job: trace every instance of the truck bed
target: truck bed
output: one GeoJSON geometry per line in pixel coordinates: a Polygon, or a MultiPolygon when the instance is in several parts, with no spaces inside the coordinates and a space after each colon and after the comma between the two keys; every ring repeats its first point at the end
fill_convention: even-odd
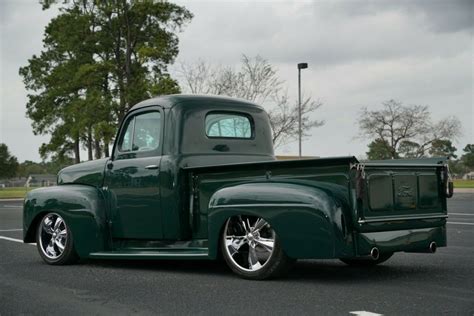
{"type": "Polygon", "coordinates": [[[219,190],[245,184],[254,184],[255,195],[246,194],[247,198],[239,203],[251,207],[260,208],[271,199],[274,205],[288,200],[284,190],[267,197],[271,192],[259,189],[275,183],[282,183],[314,188],[324,192],[340,207],[330,215],[336,226],[340,226],[340,236],[336,236],[336,248],[341,250],[335,256],[358,255],[369,251],[375,243],[389,251],[415,251],[427,248],[431,239],[436,240],[439,246],[445,246],[445,225],[447,216],[444,173],[445,159],[398,160],[361,163],[354,157],[344,157],[260,162],[185,168],[190,184],[189,219],[194,238],[207,238],[207,228],[214,208],[212,199],[219,190]],[[418,244],[413,238],[423,241],[418,244]]]}

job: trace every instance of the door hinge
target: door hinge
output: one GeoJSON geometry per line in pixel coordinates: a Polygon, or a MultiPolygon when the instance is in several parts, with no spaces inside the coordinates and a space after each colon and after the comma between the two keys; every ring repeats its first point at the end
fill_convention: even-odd
{"type": "Polygon", "coordinates": [[[193,226],[194,220],[194,211],[195,207],[198,207],[199,203],[198,199],[199,195],[199,188],[198,186],[199,180],[198,176],[194,175],[192,176],[191,193],[190,191],[189,207],[189,224],[192,230],[193,226]]]}
{"type": "Polygon", "coordinates": [[[198,180],[199,180],[198,176],[194,175],[192,177],[192,192],[195,200],[196,199],[198,192],[199,194],[198,180]]]}

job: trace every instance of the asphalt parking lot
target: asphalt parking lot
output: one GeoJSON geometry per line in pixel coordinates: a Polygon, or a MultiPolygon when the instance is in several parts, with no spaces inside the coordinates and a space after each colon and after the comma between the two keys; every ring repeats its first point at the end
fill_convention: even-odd
{"type": "Polygon", "coordinates": [[[371,268],[355,268],[347,266],[337,260],[300,260],[286,278],[269,281],[248,281],[237,278],[222,262],[193,261],[88,261],[72,266],[51,266],[44,264],[38,254],[35,246],[18,242],[22,237],[21,201],[0,201],[0,315],[89,314],[169,314],[173,315],[194,314],[213,314],[258,315],[277,314],[350,315],[350,313],[363,315],[362,311],[387,315],[474,315],[474,193],[459,193],[449,201],[448,248],[439,248],[436,254],[418,254],[398,253],[384,264],[371,268]]]}

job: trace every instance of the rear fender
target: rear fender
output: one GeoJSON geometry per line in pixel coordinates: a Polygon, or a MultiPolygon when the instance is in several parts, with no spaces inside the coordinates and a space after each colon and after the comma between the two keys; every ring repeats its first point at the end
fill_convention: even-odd
{"type": "Polygon", "coordinates": [[[289,183],[265,182],[263,183],[250,183],[224,188],[214,193],[210,200],[208,217],[209,231],[209,254],[212,259],[216,257],[224,226],[228,218],[237,215],[250,215],[263,218],[272,226],[279,238],[283,249],[287,255],[293,258],[332,258],[335,254],[335,244],[334,217],[338,212],[338,208],[333,198],[327,193],[320,189],[299,184],[289,183]]]}
{"type": "Polygon", "coordinates": [[[104,199],[101,192],[95,187],[83,185],[63,185],[59,186],[37,189],[29,192],[25,198],[23,214],[23,230],[24,234],[23,238],[25,243],[30,243],[35,242],[37,226],[42,217],[49,212],[56,212],[63,218],[70,229],[74,239],[74,244],[77,252],[80,257],[85,257],[90,253],[96,251],[104,250],[106,243],[106,219],[104,199]]]}

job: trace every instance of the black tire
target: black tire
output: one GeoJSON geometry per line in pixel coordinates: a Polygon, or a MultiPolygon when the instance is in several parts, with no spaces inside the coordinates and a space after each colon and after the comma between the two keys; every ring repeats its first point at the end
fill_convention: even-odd
{"type": "Polygon", "coordinates": [[[53,212],[54,213],[49,213],[43,216],[38,224],[36,235],[36,242],[38,251],[43,260],[50,265],[63,265],[76,263],[79,259],[74,247],[73,236],[71,231],[62,217],[58,214],[53,212]],[[55,227],[58,220],[63,221],[55,227]],[[66,233],[65,238],[62,232],[66,233]],[[63,250],[59,247],[63,245],[63,250]],[[48,222],[50,226],[46,226],[48,222]]]}
{"type": "Polygon", "coordinates": [[[282,248],[278,237],[271,227],[262,219],[257,217],[247,216],[242,215],[229,218],[224,227],[221,240],[221,252],[225,261],[231,270],[242,278],[254,280],[261,280],[274,278],[286,274],[296,260],[287,256],[282,248]],[[247,234],[252,233],[251,229],[257,227],[255,224],[262,220],[265,224],[265,228],[257,231],[258,238],[253,239],[255,242],[254,250],[259,267],[254,269],[251,263],[251,242],[242,243],[232,256],[229,249],[235,250],[235,246],[230,242],[228,232],[232,230],[235,231],[236,227],[229,227],[242,219],[250,224],[248,230],[242,232],[247,234]],[[260,237],[265,235],[273,237],[273,245],[272,250],[268,257],[260,262],[258,255],[265,251],[261,251],[257,254],[255,251],[259,246],[259,240],[270,240],[270,238],[260,237]],[[245,267],[245,256],[248,256],[247,263],[249,267],[245,267]],[[241,257],[240,263],[236,258],[237,256],[241,257]],[[226,244],[227,239],[231,244],[226,244]]]}
{"type": "Polygon", "coordinates": [[[382,263],[386,261],[392,257],[394,253],[380,253],[379,258],[375,260],[371,258],[364,258],[366,257],[360,258],[340,258],[341,261],[349,265],[353,266],[357,266],[361,267],[366,266],[366,267],[370,266],[374,266],[382,263]]]}

